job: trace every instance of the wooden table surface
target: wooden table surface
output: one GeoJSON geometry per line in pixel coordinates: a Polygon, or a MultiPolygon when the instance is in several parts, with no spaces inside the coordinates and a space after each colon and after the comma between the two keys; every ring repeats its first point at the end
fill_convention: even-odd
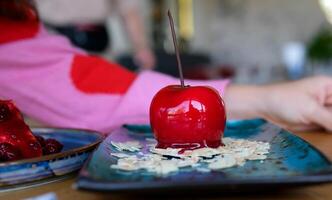
{"type": "MultiPolygon", "coordinates": [[[[74,190],[73,185],[75,178],[69,178],[69,179],[32,188],[10,192],[6,192],[0,193],[0,200],[23,199],[32,197],[50,192],[54,192],[59,200],[67,199],[70,200],[95,200],[110,199],[114,200],[127,199],[161,199],[161,197],[157,196],[148,196],[145,194],[130,196],[130,194],[126,195],[112,194],[106,194],[74,190]]],[[[273,200],[282,199],[295,200],[328,199],[332,199],[332,183],[330,184],[325,184],[313,186],[300,187],[293,189],[278,191],[272,193],[228,196],[227,197],[220,195],[210,195],[206,198],[206,196],[189,196],[185,194],[178,199],[230,199],[269,199],[273,200]]],[[[316,132],[314,133],[297,133],[297,135],[312,144],[320,150],[332,161],[332,133],[316,132]]],[[[177,199],[173,196],[163,196],[162,199],[173,199],[177,199]]]]}

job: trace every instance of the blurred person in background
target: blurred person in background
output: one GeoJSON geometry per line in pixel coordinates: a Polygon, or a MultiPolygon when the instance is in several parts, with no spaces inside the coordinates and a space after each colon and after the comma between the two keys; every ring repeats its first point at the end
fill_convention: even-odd
{"type": "Polygon", "coordinates": [[[68,37],[74,45],[89,51],[96,52],[101,52],[105,50],[109,44],[112,48],[112,43],[108,33],[109,28],[106,25],[106,19],[109,17],[119,16],[132,44],[134,53],[134,60],[136,64],[141,69],[153,69],[156,63],[154,54],[151,49],[146,37],[144,25],[139,8],[140,1],[134,0],[96,0],[92,1],[88,0],[36,0],[36,5],[38,9],[40,18],[47,26],[68,37]]]}
{"type": "MultiPolygon", "coordinates": [[[[178,84],[178,79],[162,74],[148,70],[140,73],[134,73],[113,62],[109,62],[97,56],[93,56],[80,49],[73,47],[67,39],[62,36],[49,34],[40,22],[36,10],[29,0],[0,0],[0,98],[13,99],[23,113],[47,125],[58,127],[84,128],[98,130],[107,133],[125,123],[140,124],[149,124],[149,105],[156,92],[167,85],[178,84]]],[[[267,85],[255,86],[230,84],[230,80],[221,80],[199,81],[186,80],[187,85],[205,85],[213,87],[222,95],[226,105],[228,119],[264,118],[285,128],[297,130],[312,130],[322,128],[332,132],[332,79],[328,77],[314,77],[296,81],[267,85]]]]}

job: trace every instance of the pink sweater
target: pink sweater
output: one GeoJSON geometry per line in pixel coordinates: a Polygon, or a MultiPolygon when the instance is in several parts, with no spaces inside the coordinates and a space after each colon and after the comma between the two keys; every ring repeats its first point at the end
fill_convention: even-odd
{"type": "MultiPolygon", "coordinates": [[[[114,128],[126,123],[144,124],[149,123],[149,108],[150,102],[157,91],[163,87],[170,84],[179,84],[179,80],[169,76],[155,72],[150,71],[146,71],[136,75],[132,74],[133,81],[125,83],[118,81],[113,84],[129,84],[127,89],[116,91],[98,90],[94,91],[83,89],[77,82],[73,80],[72,72],[73,68],[73,60],[76,56],[81,55],[94,67],[95,57],[89,56],[81,50],[73,47],[66,39],[60,36],[48,34],[42,27],[34,37],[16,40],[0,44],[0,98],[7,99],[13,99],[22,112],[29,116],[50,126],[92,129],[107,133],[114,128]]],[[[222,94],[228,82],[227,80],[205,81],[198,81],[186,80],[186,85],[206,85],[214,87],[222,94]]],[[[110,77],[111,80],[121,79],[121,74],[119,75],[116,70],[110,77]]],[[[103,65],[107,62],[99,58],[99,65],[103,65]]],[[[95,72],[94,76],[103,75],[103,71],[95,72]]],[[[84,82],[85,76],[78,76],[84,82]]],[[[130,72],[126,72],[128,76],[130,72]]]]}

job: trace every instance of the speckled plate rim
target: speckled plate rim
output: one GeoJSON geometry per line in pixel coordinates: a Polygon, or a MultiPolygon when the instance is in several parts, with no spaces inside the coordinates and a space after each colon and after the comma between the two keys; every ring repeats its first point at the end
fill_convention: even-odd
{"type": "MultiPolygon", "coordinates": [[[[113,183],[108,181],[94,180],[79,173],[73,186],[78,189],[86,191],[102,192],[107,193],[113,192],[117,193],[130,192],[139,193],[148,191],[153,192],[173,191],[190,190],[194,189],[198,191],[205,190],[213,190],[222,193],[228,193],[227,188],[228,188],[234,191],[234,188],[238,188],[238,192],[242,192],[256,187],[255,191],[259,191],[272,188],[272,189],[298,186],[304,186],[316,184],[324,184],[332,182],[332,167],[327,170],[321,171],[317,173],[313,173],[308,175],[302,175],[291,177],[271,177],[267,176],[262,178],[253,178],[241,179],[241,180],[232,178],[227,180],[227,183],[216,180],[211,180],[210,182],[202,181],[175,181],[171,183],[166,181],[154,182],[153,183],[149,182],[144,183],[140,182],[139,187],[137,182],[113,183]],[[257,187],[263,187],[263,189],[257,189],[257,187]]],[[[92,158],[93,154],[91,154],[83,166],[80,172],[86,167],[92,158]]]]}
{"type": "Polygon", "coordinates": [[[86,132],[93,135],[97,136],[98,139],[94,142],[90,144],[77,148],[72,149],[58,153],[39,157],[34,158],[17,160],[18,161],[4,162],[0,163],[0,167],[4,167],[11,166],[28,163],[38,162],[50,160],[57,159],[72,155],[72,154],[79,153],[87,151],[92,150],[100,143],[105,139],[105,136],[100,132],[92,130],[84,129],[64,128],[51,128],[41,127],[37,127],[35,128],[31,128],[32,132],[49,133],[47,132],[53,131],[57,131],[61,132],[62,131],[72,131],[73,134],[76,134],[76,132],[86,132]]]}
{"type": "Polygon", "coordinates": [[[235,192],[234,188],[238,188],[236,192],[242,192],[254,189],[256,192],[269,189],[286,188],[314,185],[331,183],[332,179],[332,175],[316,175],[312,176],[300,177],[289,179],[274,179],[273,181],[269,180],[255,179],[248,179],[247,181],[243,181],[239,182],[235,180],[231,180],[227,183],[213,182],[199,182],[201,183],[186,181],[188,182],[175,182],[171,184],[162,182],[158,183],[148,184],[143,184],[139,187],[137,187],[137,183],[127,183],[112,185],[108,185],[102,182],[87,180],[83,178],[79,178],[79,181],[74,184],[75,188],[86,191],[113,193],[113,192],[118,193],[131,192],[129,193],[144,192],[159,192],[166,191],[164,192],[173,191],[190,191],[194,190],[199,191],[205,190],[212,191],[223,193],[235,192]]]}

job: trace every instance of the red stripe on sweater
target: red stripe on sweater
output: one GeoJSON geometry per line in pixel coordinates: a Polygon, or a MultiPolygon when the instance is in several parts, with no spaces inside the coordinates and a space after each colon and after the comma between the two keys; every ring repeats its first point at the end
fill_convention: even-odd
{"type": "Polygon", "coordinates": [[[117,64],[108,62],[100,57],[92,56],[79,55],[75,55],[72,64],[71,75],[74,85],[80,90],[87,93],[104,93],[121,94],[125,93],[135,79],[136,78],[136,74],[124,68],[117,64]]]}

